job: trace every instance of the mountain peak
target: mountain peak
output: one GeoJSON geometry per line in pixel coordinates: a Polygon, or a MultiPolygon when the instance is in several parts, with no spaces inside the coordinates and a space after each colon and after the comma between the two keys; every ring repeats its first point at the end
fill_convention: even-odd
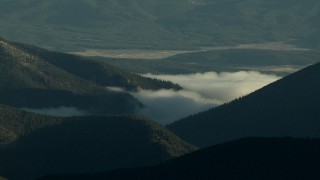
{"type": "Polygon", "coordinates": [[[45,68],[45,64],[40,62],[37,57],[23,50],[18,48],[10,43],[6,41],[0,40],[0,56],[2,56],[1,60],[12,61],[13,61],[19,64],[15,64],[21,66],[22,66],[27,69],[35,71],[42,74],[43,73],[47,71],[43,68],[45,68]]]}

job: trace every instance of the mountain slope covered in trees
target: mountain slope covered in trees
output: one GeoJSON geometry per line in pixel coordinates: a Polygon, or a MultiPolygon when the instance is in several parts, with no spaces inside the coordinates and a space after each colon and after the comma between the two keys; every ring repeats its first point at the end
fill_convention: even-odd
{"type": "Polygon", "coordinates": [[[249,136],[286,136],[309,137],[320,137],[320,115],[319,111],[320,103],[320,86],[318,82],[320,82],[320,63],[318,63],[286,77],[246,96],[207,111],[186,118],[178,121],[167,127],[184,139],[189,142],[203,147],[227,141],[249,136]]]}
{"type": "Polygon", "coordinates": [[[18,44],[14,44],[17,46],[45,60],[53,65],[62,69],[72,74],[81,78],[92,82],[101,86],[105,86],[118,87],[122,88],[126,90],[131,90],[135,91],[139,88],[152,90],[167,89],[171,89],[178,90],[182,88],[178,85],[170,82],[153,79],[134,74],[124,70],[119,67],[115,67],[103,61],[88,59],[73,55],[51,51],[43,49],[28,45],[18,44]]]}
{"type": "Polygon", "coordinates": [[[105,63],[82,58],[77,56],[54,52],[49,51],[31,46],[13,43],[0,38],[0,83],[0,103],[21,108],[28,108],[35,109],[65,107],[74,107],[86,114],[107,114],[132,113],[142,105],[129,94],[125,92],[111,90],[105,87],[109,86],[121,88],[125,90],[135,91],[140,88],[147,89],[181,89],[180,86],[169,82],[146,78],[122,70],[105,63]]]}
{"type": "Polygon", "coordinates": [[[280,0],[276,1],[254,0],[246,0],[242,1],[232,0],[228,1],[220,0],[206,0],[206,5],[200,6],[181,14],[159,20],[167,29],[178,29],[186,34],[191,34],[202,39],[201,36],[208,37],[208,39],[203,39],[203,43],[211,44],[213,42],[220,44],[234,43],[239,44],[268,41],[292,41],[296,44],[307,47],[319,47],[319,24],[316,19],[318,19],[320,14],[319,9],[320,5],[319,1],[311,0],[304,2],[297,0],[280,0]]]}
{"type": "Polygon", "coordinates": [[[81,46],[92,47],[129,47],[134,48],[137,46],[141,47],[156,46],[159,44],[165,44],[169,42],[176,44],[173,40],[179,40],[174,36],[180,36],[171,34],[163,28],[155,23],[155,20],[175,14],[183,12],[191,7],[189,0],[167,1],[125,0],[121,1],[113,0],[109,1],[93,0],[69,0],[61,2],[50,0],[38,1],[40,0],[29,0],[22,3],[15,0],[13,1],[3,1],[0,5],[2,33],[15,40],[22,40],[29,43],[44,46],[60,48],[57,46],[77,48],[81,48],[81,46]],[[29,36],[24,36],[24,32],[20,32],[12,33],[8,31],[12,27],[16,27],[17,24],[28,32],[29,36]],[[35,32],[37,36],[32,36],[35,32]]]}
{"type": "Polygon", "coordinates": [[[257,0],[245,0],[240,2],[236,0],[225,1],[221,0],[207,0],[203,1],[187,0],[170,1],[150,0],[125,0],[121,1],[113,0],[106,1],[96,0],[67,0],[62,2],[50,0],[30,0],[21,2],[17,0],[6,1],[0,2],[0,33],[12,40],[25,42],[42,46],[65,50],[70,49],[74,50],[79,49],[100,48],[155,49],[185,49],[233,44],[258,43],[280,41],[292,43],[304,47],[319,48],[319,9],[320,5],[319,1],[311,0],[304,2],[297,0],[292,1],[286,0],[271,1],[257,0]],[[24,31],[18,31],[13,29],[24,29],[24,31]]]}
{"type": "Polygon", "coordinates": [[[1,93],[0,98],[1,103],[17,107],[26,108],[45,108],[65,106],[68,107],[76,107],[91,114],[95,108],[99,112],[111,113],[130,112],[139,104],[134,98],[129,95],[124,93],[108,91],[102,87],[93,83],[80,78],[60,68],[53,65],[41,58],[29,52],[24,50],[5,40],[0,40],[0,59],[1,63],[0,80],[1,83],[0,88],[1,93]]]}
{"type": "Polygon", "coordinates": [[[17,109],[2,105],[0,105],[0,149],[5,147],[17,140],[19,138],[23,136],[25,136],[39,129],[55,125],[62,123],[62,119],[56,117],[44,116],[19,110],[17,109]]]}
{"type": "Polygon", "coordinates": [[[82,117],[64,118],[50,117],[22,111],[5,106],[1,106],[0,111],[0,127],[1,131],[0,138],[1,142],[0,151],[0,175],[12,179],[33,179],[41,175],[57,173],[67,173],[96,172],[122,168],[151,165],[188,153],[196,149],[196,148],[186,143],[162,126],[156,123],[144,118],[133,116],[102,116],[82,117]]]}
{"type": "Polygon", "coordinates": [[[39,179],[46,180],[74,180],[89,179],[98,180],[102,179],[119,180],[136,179],[145,180],[149,179],[162,180],[172,180],[181,179],[188,180],[201,179],[205,180],[214,179],[228,180],[232,179],[243,180],[258,180],[282,179],[299,180],[301,179],[316,180],[320,178],[320,165],[319,167],[320,157],[318,152],[320,149],[320,141],[316,139],[272,138],[246,138],[209,147],[153,167],[135,168],[131,169],[119,170],[107,173],[86,174],[72,175],[49,176],[39,179]]]}

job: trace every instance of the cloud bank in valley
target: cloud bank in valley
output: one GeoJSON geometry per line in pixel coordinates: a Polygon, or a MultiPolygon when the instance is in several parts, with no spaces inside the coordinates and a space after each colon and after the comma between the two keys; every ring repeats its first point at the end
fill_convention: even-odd
{"type": "Polygon", "coordinates": [[[250,93],[281,78],[279,76],[264,74],[254,71],[240,71],[238,72],[226,72],[218,73],[214,72],[200,73],[185,75],[159,75],[147,74],[144,76],[171,81],[178,84],[185,89],[180,91],[166,90],[152,91],[142,90],[137,93],[133,93],[134,96],[143,103],[146,107],[137,112],[143,115],[154,119],[164,124],[170,123],[184,117],[210,108],[230,101],[236,98],[250,93]]]}
{"type": "Polygon", "coordinates": [[[166,124],[183,117],[187,115],[196,113],[217,105],[217,102],[205,98],[195,92],[183,90],[181,91],[167,90],[151,91],[143,90],[133,94],[137,99],[145,105],[144,109],[140,109],[138,113],[156,120],[161,123],[166,124]]]}

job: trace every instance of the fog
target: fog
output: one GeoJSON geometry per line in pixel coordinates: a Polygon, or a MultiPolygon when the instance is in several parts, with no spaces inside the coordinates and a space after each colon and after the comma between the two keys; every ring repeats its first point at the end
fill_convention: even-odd
{"type": "Polygon", "coordinates": [[[184,117],[230,101],[236,98],[250,93],[270,83],[280,79],[280,77],[275,75],[264,74],[254,71],[241,71],[237,72],[226,72],[218,73],[214,72],[200,73],[185,75],[157,75],[149,74],[143,75],[148,77],[171,81],[178,84],[185,89],[181,91],[166,90],[152,91],[142,90],[133,94],[137,99],[143,103],[146,107],[140,110],[138,113],[156,120],[163,124],[167,124],[184,117]]]}
{"type": "MultiPolygon", "coordinates": [[[[146,106],[145,107],[136,111],[136,113],[153,119],[163,124],[168,124],[176,120],[180,119],[189,115],[197,113],[230,101],[236,98],[252,92],[280,78],[279,76],[264,74],[254,71],[240,71],[238,72],[224,72],[220,73],[212,72],[183,75],[162,75],[146,74],[143,76],[171,81],[178,84],[183,87],[183,90],[178,91],[170,90],[160,90],[156,91],[146,90],[141,90],[137,92],[130,93],[146,106]]],[[[41,108],[35,109],[27,108],[23,108],[24,110],[41,114],[63,117],[76,116],[81,116],[86,115],[86,113],[74,107],[56,107],[54,108],[41,108]]],[[[107,90],[118,92],[124,92],[126,91],[118,87],[106,87],[107,90]]]]}
{"type": "Polygon", "coordinates": [[[137,99],[145,105],[145,108],[141,109],[138,113],[150,118],[154,119],[163,124],[166,124],[185,116],[191,114],[202,111],[211,107],[218,105],[218,102],[212,99],[207,99],[203,97],[199,94],[195,92],[185,90],[181,91],[166,90],[152,91],[143,90],[133,94],[137,99]]]}

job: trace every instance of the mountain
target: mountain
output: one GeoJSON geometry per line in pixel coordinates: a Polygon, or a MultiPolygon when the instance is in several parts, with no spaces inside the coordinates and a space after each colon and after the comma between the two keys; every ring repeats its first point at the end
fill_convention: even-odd
{"type": "Polygon", "coordinates": [[[241,44],[268,41],[288,41],[293,40],[296,45],[319,47],[319,38],[317,38],[319,33],[319,23],[315,21],[320,16],[319,9],[320,5],[319,1],[313,0],[309,0],[304,3],[298,0],[291,1],[289,0],[269,1],[259,0],[255,1],[251,0],[245,0],[240,2],[236,0],[225,1],[223,0],[215,0],[213,1],[207,0],[205,5],[192,9],[182,14],[177,15],[173,17],[164,18],[158,21],[167,28],[181,31],[185,33],[199,38],[193,38],[203,40],[202,44],[206,43],[209,45],[213,42],[219,44],[241,44]],[[209,38],[204,39],[200,36],[209,38]]]}
{"type": "Polygon", "coordinates": [[[315,0],[309,0],[303,3],[298,0],[291,1],[287,0],[272,1],[256,0],[245,0],[240,2],[236,0],[225,1],[221,0],[179,0],[175,1],[145,0],[111,0],[107,2],[99,0],[67,0],[62,2],[50,0],[28,0],[23,2],[16,0],[5,0],[0,2],[0,31],[5,37],[15,41],[21,41],[45,47],[63,50],[106,49],[106,48],[117,49],[198,49],[199,47],[218,46],[237,44],[258,43],[279,41],[288,42],[302,47],[319,48],[319,11],[320,3],[315,0]]]}
{"type": "Polygon", "coordinates": [[[151,165],[188,153],[196,149],[196,148],[186,143],[162,126],[154,122],[144,118],[135,116],[102,116],[80,117],[64,118],[50,117],[26,112],[5,106],[1,106],[0,111],[1,144],[0,149],[0,175],[12,179],[30,179],[47,174],[64,173],[96,172],[131,167],[151,165]]]}
{"type": "Polygon", "coordinates": [[[129,47],[134,48],[137,46],[145,48],[155,46],[172,43],[182,45],[180,42],[174,43],[177,39],[175,34],[171,34],[166,30],[155,23],[155,20],[164,17],[183,12],[193,6],[188,0],[178,0],[173,2],[168,0],[160,1],[134,0],[121,0],[123,1],[111,0],[106,2],[99,0],[67,0],[62,2],[50,0],[30,0],[22,2],[16,0],[11,1],[2,1],[0,5],[1,19],[1,33],[13,40],[16,40],[48,47],[53,47],[66,50],[68,48],[76,49],[83,47],[90,47],[94,48],[99,47],[129,47]],[[19,31],[15,33],[10,32],[11,27],[16,27],[17,24],[27,32],[29,36],[25,36],[25,33],[19,31]]]}
{"type": "Polygon", "coordinates": [[[204,147],[223,142],[250,136],[261,136],[268,137],[273,136],[316,137],[320,137],[320,115],[319,111],[320,103],[320,86],[318,82],[320,82],[320,63],[318,63],[286,77],[248,95],[223,105],[198,114],[193,115],[173,123],[167,127],[185,140],[193,144],[204,147]]]}
{"type": "Polygon", "coordinates": [[[22,50],[18,48],[14,45],[4,40],[0,40],[1,70],[1,89],[9,89],[28,88],[32,87],[41,88],[51,88],[67,90],[76,91],[81,91],[77,88],[80,84],[84,84],[83,91],[88,91],[94,89],[94,85],[87,83],[76,77],[71,75],[66,72],[59,69],[55,67],[34,55],[22,50]]]}
{"type": "Polygon", "coordinates": [[[0,80],[0,103],[22,108],[40,109],[43,108],[70,107],[74,107],[86,113],[127,113],[132,112],[140,103],[127,93],[108,91],[103,87],[82,79],[60,68],[53,65],[39,57],[22,49],[7,41],[1,40],[0,43],[0,59],[1,63],[0,80]]]}
{"type": "Polygon", "coordinates": [[[319,164],[320,160],[319,152],[320,148],[320,141],[316,139],[272,138],[248,138],[217,145],[197,151],[179,158],[168,161],[157,166],[119,170],[105,173],[70,175],[60,175],[43,177],[42,180],[85,179],[92,179],[96,180],[101,179],[117,179],[115,180],[133,179],[148,180],[146,179],[167,180],[181,179],[188,180],[201,179],[205,180],[214,179],[228,180],[232,179],[243,180],[268,180],[272,179],[279,180],[285,179],[296,180],[304,179],[313,180],[319,179],[320,175],[320,168],[319,164]]]}
{"type": "Polygon", "coordinates": [[[138,101],[129,94],[122,90],[111,90],[115,87],[130,91],[136,91],[140,88],[147,89],[181,89],[181,87],[175,84],[169,82],[156,80],[139,76],[114,67],[102,62],[85,59],[77,56],[54,52],[27,45],[13,43],[0,38],[0,99],[0,103],[21,108],[33,109],[38,110],[52,108],[67,107],[75,108],[83,114],[110,114],[133,113],[138,108],[142,106],[138,101]]]}
{"type": "Polygon", "coordinates": [[[135,91],[140,88],[149,90],[170,89],[178,90],[182,89],[179,85],[171,83],[171,82],[154,79],[149,78],[134,74],[122,69],[119,67],[115,67],[101,60],[96,60],[84,58],[78,56],[46,50],[44,49],[28,45],[20,44],[14,44],[17,46],[45,60],[53,65],[62,69],[70,73],[83,79],[87,80],[104,87],[108,86],[111,87],[119,87],[125,89],[123,90],[135,91]]]}
{"type": "Polygon", "coordinates": [[[78,1],[72,0],[67,0],[63,2],[58,2],[51,0],[27,0],[22,3],[16,0],[11,1],[2,1],[2,7],[4,16],[13,17],[17,20],[23,20],[40,21],[45,23],[47,22],[55,24],[62,24],[66,25],[75,24],[80,26],[91,25],[105,21],[104,24],[119,23],[130,20],[129,18],[138,20],[160,18],[170,16],[173,14],[177,14],[186,10],[193,4],[187,1],[189,0],[178,0],[174,2],[168,0],[158,1],[136,0],[130,1],[126,0],[119,2],[120,1],[111,0],[107,2],[99,0],[82,0],[78,1]],[[42,13],[47,13],[45,17],[39,17],[42,13]],[[18,15],[17,11],[22,11],[18,15]],[[70,8],[74,8],[72,10],[70,13],[70,8]],[[56,10],[55,14],[52,10],[56,10]],[[83,23],[80,19],[84,19],[83,23]],[[179,6],[181,6],[177,9],[174,9],[179,6]],[[62,19],[67,16],[67,19],[62,19]],[[83,12],[87,12],[84,15],[83,12]]]}
{"type": "Polygon", "coordinates": [[[53,117],[40,115],[39,114],[31,113],[23,111],[17,109],[2,105],[0,105],[0,149],[4,148],[18,139],[42,128],[43,128],[56,125],[62,123],[62,119],[57,117],[53,117]]]}

